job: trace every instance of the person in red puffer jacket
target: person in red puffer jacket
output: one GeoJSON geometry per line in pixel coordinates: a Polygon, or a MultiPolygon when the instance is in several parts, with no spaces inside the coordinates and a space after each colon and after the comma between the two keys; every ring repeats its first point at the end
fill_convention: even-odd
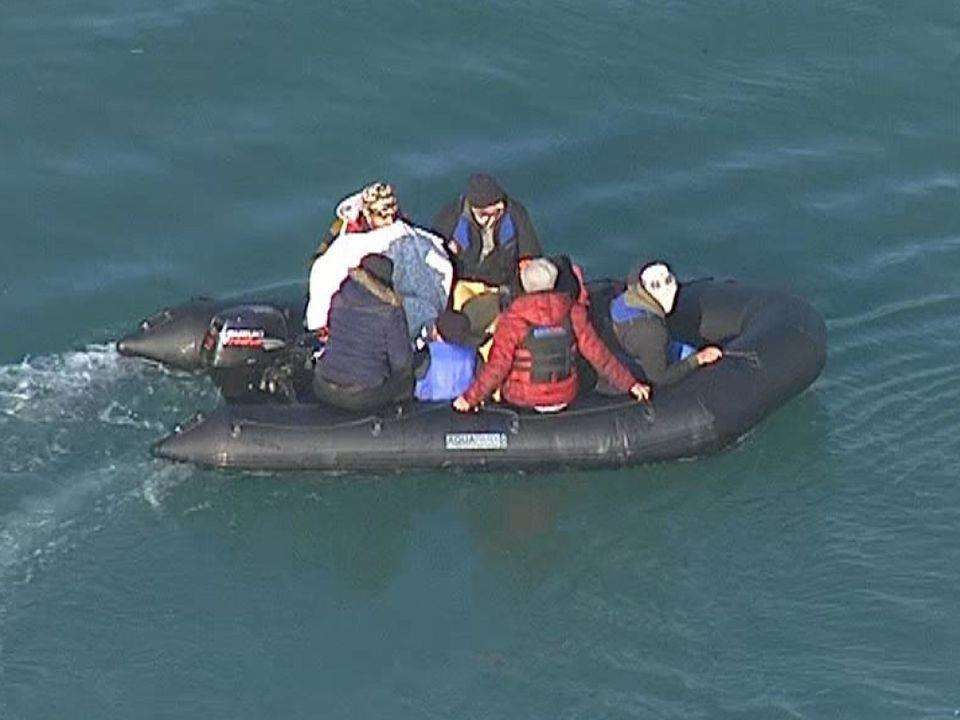
{"type": "Polygon", "coordinates": [[[533,408],[544,413],[564,409],[577,395],[579,382],[575,361],[578,351],[614,386],[642,401],[649,400],[650,387],[636,380],[603,343],[590,323],[585,304],[575,301],[570,294],[554,290],[558,272],[556,265],[544,258],[536,258],[525,263],[519,276],[525,294],[517,297],[499,319],[488,360],[467,390],[454,401],[454,409],[464,412],[474,409],[499,387],[505,400],[516,406],[533,408]]]}

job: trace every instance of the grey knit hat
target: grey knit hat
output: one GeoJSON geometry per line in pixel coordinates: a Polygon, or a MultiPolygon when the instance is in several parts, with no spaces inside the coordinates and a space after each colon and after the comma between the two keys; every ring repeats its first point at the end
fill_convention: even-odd
{"type": "Polygon", "coordinates": [[[558,274],[558,269],[554,264],[545,258],[536,258],[526,262],[520,272],[521,285],[527,293],[547,291],[554,289],[558,274]]]}

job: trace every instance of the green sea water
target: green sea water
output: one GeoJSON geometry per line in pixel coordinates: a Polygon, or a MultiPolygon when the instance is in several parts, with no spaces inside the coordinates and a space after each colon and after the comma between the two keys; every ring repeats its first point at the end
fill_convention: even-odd
{"type": "Polygon", "coordinates": [[[960,361],[960,5],[954,2],[873,0],[446,3],[408,0],[373,5],[245,0],[41,0],[0,7],[0,719],[53,718],[952,718],[960,714],[960,361]],[[608,472],[523,475],[407,474],[376,476],[210,472],[151,459],[147,448],[176,423],[218,402],[212,385],[117,356],[110,343],[153,310],[198,294],[229,294],[305,279],[307,259],[337,200],[367,180],[393,181],[408,214],[425,223],[476,168],[490,170],[528,207],[546,248],[571,253],[592,276],[620,275],[637,260],[665,257],[683,277],[711,275],[786,287],[807,298],[827,319],[830,358],[821,379],[731,449],[715,457],[608,472]]]}

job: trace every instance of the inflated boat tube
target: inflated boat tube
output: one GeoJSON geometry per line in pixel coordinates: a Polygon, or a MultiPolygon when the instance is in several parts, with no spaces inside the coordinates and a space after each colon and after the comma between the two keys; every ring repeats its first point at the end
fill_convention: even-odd
{"type": "MultiPolygon", "coordinates": [[[[627,397],[607,398],[588,391],[564,412],[548,416],[489,403],[480,413],[458,414],[447,404],[410,403],[363,416],[313,404],[223,405],[208,417],[196,419],[153,446],[157,457],[215,467],[266,470],[311,469],[337,471],[383,471],[403,469],[456,467],[474,469],[522,470],[567,467],[604,467],[697,456],[722,449],[747,433],[758,421],[810,385],[822,370],[826,356],[826,332],[822,317],[805,301],[788,293],[729,282],[700,281],[683,286],[671,322],[672,331],[691,344],[719,343],[726,355],[719,363],[698,369],[676,385],[654,391],[650,404],[638,404],[627,397]]],[[[592,310],[601,332],[609,335],[608,302],[617,289],[614,283],[592,284],[592,310]]]]}
{"type": "Polygon", "coordinates": [[[142,358],[158,362],[175,369],[187,371],[207,370],[207,366],[202,355],[202,343],[214,317],[239,306],[249,306],[253,303],[270,305],[286,318],[292,342],[299,333],[304,302],[298,296],[297,289],[292,289],[279,297],[268,296],[251,299],[238,299],[216,300],[204,297],[196,298],[180,305],[161,310],[142,321],[135,330],[126,335],[117,342],[117,350],[122,355],[142,358]]]}

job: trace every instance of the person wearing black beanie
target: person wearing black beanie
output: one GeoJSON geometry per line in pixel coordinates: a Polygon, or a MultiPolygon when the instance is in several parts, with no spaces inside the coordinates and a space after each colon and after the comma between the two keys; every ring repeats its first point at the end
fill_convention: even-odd
{"type": "Polygon", "coordinates": [[[372,254],[367,255],[362,258],[359,266],[377,281],[388,289],[393,290],[393,263],[390,258],[382,254],[372,254]]]}
{"type": "Polygon", "coordinates": [[[476,172],[470,176],[466,190],[461,196],[444,206],[435,217],[433,228],[445,238],[454,260],[458,278],[479,281],[492,286],[516,287],[519,260],[530,257],[536,257],[542,254],[539,240],[524,205],[509,196],[495,178],[486,173],[476,172]]]}
{"type": "Polygon", "coordinates": [[[471,384],[476,369],[478,356],[475,346],[470,337],[470,323],[467,317],[453,310],[447,310],[438,317],[435,325],[418,344],[419,349],[414,362],[416,381],[414,395],[418,400],[431,402],[452,400],[467,389],[471,384]]]}
{"type": "MultiPolygon", "coordinates": [[[[472,327],[475,332],[482,333],[499,312],[501,302],[487,302],[489,293],[520,294],[519,267],[521,260],[540,256],[542,252],[538,237],[525,207],[517,200],[509,196],[496,179],[487,173],[477,172],[470,176],[464,193],[443,207],[435,217],[433,227],[445,240],[453,262],[458,282],[454,292],[454,309],[461,310],[469,301],[478,300],[485,311],[480,313],[482,327],[472,327]]],[[[470,312],[472,325],[479,313],[470,312]]]]}
{"type": "Polygon", "coordinates": [[[313,386],[316,397],[322,402],[353,411],[362,411],[405,400],[412,396],[413,382],[412,352],[407,335],[407,322],[401,297],[393,290],[393,262],[383,254],[368,254],[361,259],[358,267],[353,268],[332,300],[329,315],[329,335],[325,348],[316,365],[313,386]]]}

